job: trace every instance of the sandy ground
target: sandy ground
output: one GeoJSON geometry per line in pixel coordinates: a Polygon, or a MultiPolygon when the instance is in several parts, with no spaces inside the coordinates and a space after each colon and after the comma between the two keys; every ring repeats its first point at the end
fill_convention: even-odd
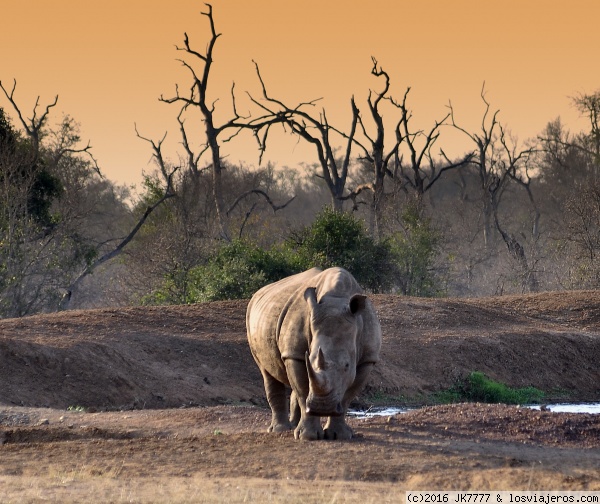
{"type": "MultiPolygon", "coordinates": [[[[600,490],[600,419],[598,415],[554,413],[513,406],[469,404],[425,407],[405,414],[364,420],[350,419],[356,438],[345,442],[295,442],[292,433],[267,434],[270,413],[265,407],[262,381],[244,340],[244,301],[192,306],[81,311],[0,321],[0,502],[402,502],[406,489],[491,490],[600,490]]],[[[391,296],[374,297],[384,333],[382,359],[357,405],[428,401],[431,393],[446,388],[475,369],[514,386],[536,386],[563,400],[600,400],[600,297],[594,291],[466,300],[451,299],[429,300],[391,296]]]]}

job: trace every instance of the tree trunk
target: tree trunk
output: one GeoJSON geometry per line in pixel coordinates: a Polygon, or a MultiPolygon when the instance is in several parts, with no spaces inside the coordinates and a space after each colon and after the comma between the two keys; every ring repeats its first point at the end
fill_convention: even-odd
{"type": "Polygon", "coordinates": [[[221,238],[227,241],[231,241],[226,213],[225,201],[223,195],[222,168],[220,156],[220,147],[217,139],[217,135],[213,127],[207,122],[207,136],[212,156],[213,195],[218,222],[220,230],[221,238]]]}

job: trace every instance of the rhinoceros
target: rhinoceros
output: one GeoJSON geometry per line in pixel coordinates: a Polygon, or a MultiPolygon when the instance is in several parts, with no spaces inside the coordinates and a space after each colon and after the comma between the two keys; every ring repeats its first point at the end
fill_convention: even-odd
{"type": "Polygon", "coordinates": [[[291,276],[257,290],[249,303],[246,316],[248,342],[253,356],[262,374],[267,398],[272,411],[272,420],[268,429],[271,433],[294,429],[295,439],[351,439],[354,433],[344,420],[350,402],[362,389],[374,365],[378,361],[381,344],[381,329],[375,310],[352,275],[344,269],[335,267],[324,270],[316,268],[291,276]],[[291,387],[290,405],[287,409],[287,387],[291,387]],[[320,417],[329,417],[323,430],[320,417]]]}

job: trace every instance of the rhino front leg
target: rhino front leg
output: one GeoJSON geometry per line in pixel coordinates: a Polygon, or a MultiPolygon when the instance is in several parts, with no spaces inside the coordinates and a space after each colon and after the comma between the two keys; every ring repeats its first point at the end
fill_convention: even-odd
{"type": "Polygon", "coordinates": [[[292,412],[292,421],[299,420],[294,432],[295,439],[312,440],[324,439],[324,434],[319,417],[310,416],[306,414],[306,399],[308,395],[309,388],[308,379],[305,362],[286,358],[285,362],[288,379],[292,388],[292,400],[296,402],[295,408],[292,401],[291,406],[295,409],[292,412]]]}
{"type": "Polygon", "coordinates": [[[267,432],[281,432],[293,429],[293,427],[289,420],[285,385],[277,380],[268,373],[261,369],[267,399],[272,411],[272,420],[267,432]]]}
{"type": "Polygon", "coordinates": [[[360,392],[363,388],[368,378],[374,363],[364,363],[357,368],[356,377],[352,385],[345,394],[342,402],[343,414],[337,417],[329,417],[324,430],[325,439],[332,440],[350,440],[354,435],[353,430],[347,424],[345,418],[350,403],[360,392]]]}

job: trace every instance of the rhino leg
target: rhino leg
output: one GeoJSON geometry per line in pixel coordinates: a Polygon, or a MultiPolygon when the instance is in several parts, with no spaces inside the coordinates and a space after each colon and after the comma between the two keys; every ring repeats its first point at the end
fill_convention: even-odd
{"type": "Polygon", "coordinates": [[[353,435],[353,430],[347,424],[345,420],[345,415],[334,417],[329,417],[324,430],[324,438],[328,440],[347,440],[352,439],[353,435]]]}
{"type": "Polygon", "coordinates": [[[292,388],[291,406],[295,409],[292,413],[292,421],[298,420],[297,426],[294,431],[294,435],[296,439],[309,440],[318,440],[324,438],[324,433],[321,424],[320,417],[310,416],[306,414],[306,399],[308,395],[309,387],[305,361],[286,359],[285,363],[288,379],[292,388]],[[296,406],[292,405],[295,401],[296,406]]]}
{"type": "Polygon", "coordinates": [[[374,363],[366,363],[361,365],[357,369],[356,378],[351,386],[347,391],[342,402],[343,411],[343,415],[336,417],[329,417],[325,427],[324,433],[325,439],[350,440],[353,436],[353,431],[347,424],[345,420],[345,416],[350,403],[361,391],[366,383],[374,363]]]}
{"type": "Polygon", "coordinates": [[[281,432],[294,429],[289,420],[287,408],[287,401],[285,385],[277,380],[268,373],[261,369],[267,399],[272,411],[272,420],[267,432],[281,432]]]}

